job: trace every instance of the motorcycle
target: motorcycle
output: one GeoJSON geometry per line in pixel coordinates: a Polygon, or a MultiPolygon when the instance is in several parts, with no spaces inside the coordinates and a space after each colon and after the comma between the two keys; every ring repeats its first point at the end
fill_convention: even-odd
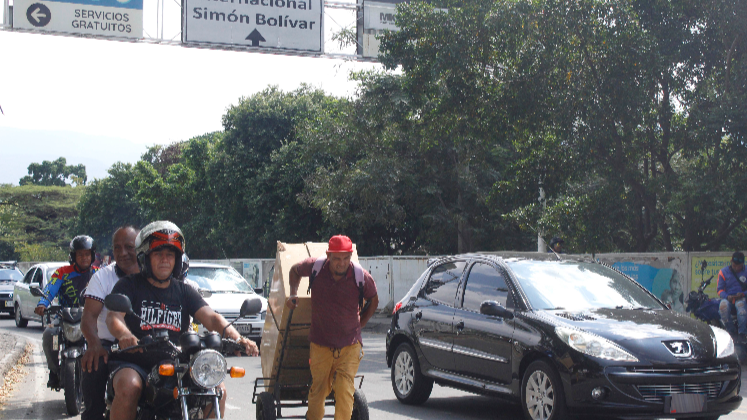
{"type": "MultiPolygon", "coordinates": [[[[56,391],[64,390],[65,403],[68,415],[75,416],[84,410],[81,385],[81,356],[85,353],[86,345],[80,326],[83,311],[83,307],[71,308],[52,304],[49,308],[45,309],[46,325],[52,325],[58,328],[58,334],[53,337],[53,350],[58,352],[59,387],[52,388],[56,391]]],[[[36,297],[46,297],[51,301],[38,287],[32,287],[29,292],[36,297]]]]}
{"type": "Polygon", "coordinates": [[[702,280],[698,290],[690,292],[686,301],[686,312],[695,315],[695,317],[711,325],[726,329],[722,321],[719,310],[720,298],[710,298],[704,291],[711,283],[713,276],[712,276],[706,280],[702,280]]]}
{"type": "MultiPolygon", "coordinates": [[[[200,419],[209,417],[214,409],[217,419],[223,419],[219,406],[221,395],[218,387],[228,374],[231,378],[240,378],[244,376],[244,369],[239,367],[228,368],[223,353],[240,351],[243,347],[234,340],[225,338],[215,332],[210,332],[200,335],[190,329],[181,335],[178,347],[169,340],[168,330],[155,328],[151,325],[151,334],[142,338],[137,345],[120,349],[115,343],[111,350],[111,354],[122,353],[137,349],[145,351],[158,351],[170,355],[169,359],[155,366],[148,375],[141,399],[138,404],[137,420],[168,419],[200,419]],[[210,410],[205,410],[211,404],[210,410]]],[[[127,295],[111,294],[105,298],[105,306],[109,311],[122,312],[141,318],[133,313],[131,303],[127,295]]],[[[261,301],[257,298],[244,300],[239,315],[229,326],[239,319],[259,313],[262,307],[261,301]]],[[[106,417],[108,420],[113,397],[108,393],[112,386],[108,385],[106,417]]]]}

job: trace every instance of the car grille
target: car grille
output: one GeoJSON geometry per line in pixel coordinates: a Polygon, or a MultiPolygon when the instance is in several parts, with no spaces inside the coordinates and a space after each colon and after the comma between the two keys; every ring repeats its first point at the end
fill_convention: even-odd
{"type": "Polygon", "coordinates": [[[0,293],[0,299],[9,299],[13,296],[9,293],[0,293]]]}
{"type": "Polygon", "coordinates": [[[709,382],[705,383],[679,384],[653,385],[637,385],[636,387],[644,399],[649,402],[653,402],[664,403],[664,397],[676,394],[702,394],[706,395],[707,400],[713,400],[717,398],[721,390],[723,382],[709,382]]]}
{"type": "Polygon", "coordinates": [[[689,367],[664,368],[644,367],[629,367],[627,371],[631,372],[665,374],[683,374],[706,373],[716,373],[725,372],[731,369],[729,365],[724,364],[724,365],[689,367]]]}

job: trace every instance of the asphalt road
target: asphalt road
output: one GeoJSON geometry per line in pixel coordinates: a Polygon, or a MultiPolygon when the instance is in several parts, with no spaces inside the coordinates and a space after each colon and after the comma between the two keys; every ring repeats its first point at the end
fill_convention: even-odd
{"type": "MultiPolygon", "coordinates": [[[[397,401],[391,388],[390,373],[385,360],[385,336],[381,334],[364,334],[364,357],[358,373],[365,376],[362,387],[368,401],[371,420],[404,420],[409,419],[452,420],[456,418],[467,420],[518,420],[522,418],[519,407],[496,399],[475,395],[436,385],[430,398],[424,405],[416,407],[403,405],[397,401]]],[[[71,419],[65,413],[63,394],[46,389],[47,371],[41,347],[42,326],[32,321],[26,329],[17,329],[12,319],[0,317],[0,331],[7,331],[23,335],[37,343],[34,356],[28,365],[28,374],[0,413],[0,419],[38,419],[42,420],[71,419]]],[[[246,377],[241,379],[226,379],[228,393],[226,420],[255,420],[255,406],[251,401],[255,377],[261,377],[260,358],[231,357],[227,360],[230,366],[240,366],[246,368],[246,377]]],[[[741,409],[721,418],[727,420],[747,420],[747,403],[741,409]]],[[[305,409],[285,409],[284,415],[304,415],[305,409]]],[[[747,387],[742,386],[742,394],[747,398],[747,387]]],[[[331,406],[326,413],[333,414],[331,406]]]]}

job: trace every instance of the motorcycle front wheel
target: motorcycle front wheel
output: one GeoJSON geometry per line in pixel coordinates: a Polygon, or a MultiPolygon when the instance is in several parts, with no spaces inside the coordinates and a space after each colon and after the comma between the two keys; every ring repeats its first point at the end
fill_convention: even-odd
{"type": "Polygon", "coordinates": [[[64,377],[64,393],[66,406],[68,415],[75,416],[79,414],[82,410],[83,406],[81,386],[81,374],[80,359],[78,358],[66,360],[63,373],[64,377]]]}

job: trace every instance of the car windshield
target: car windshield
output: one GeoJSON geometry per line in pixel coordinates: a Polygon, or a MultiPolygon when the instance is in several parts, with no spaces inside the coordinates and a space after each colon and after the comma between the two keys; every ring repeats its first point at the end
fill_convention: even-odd
{"type": "Polygon", "coordinates": [[[230,267],[190,267],[187,275],[187,279],[195,281],[199,286],[200,289],[204,289],[216,292],[227,292],[254,293],[254,291],[245,279],[234,269],[230,267]]]}
{"type": "Polygon", "coordinates": [[[0,269],[0,284],[9,283],[14,283],[18,281],[22,280],[23,276],[20,272],[16,270],[6,269],[0,269]]]}
{"type": "Polygon", "coordinates": [[[571,262],[545,262],[524,260],[508,262],[508,265],[515,274],[533,309],[550,309],[583,310],[601,308],[615,308],[638,309],[642,308],[663,309],[662,305],[651,295],[638,285],[623,275],[607,267],[593,263],[571,262]]]}

